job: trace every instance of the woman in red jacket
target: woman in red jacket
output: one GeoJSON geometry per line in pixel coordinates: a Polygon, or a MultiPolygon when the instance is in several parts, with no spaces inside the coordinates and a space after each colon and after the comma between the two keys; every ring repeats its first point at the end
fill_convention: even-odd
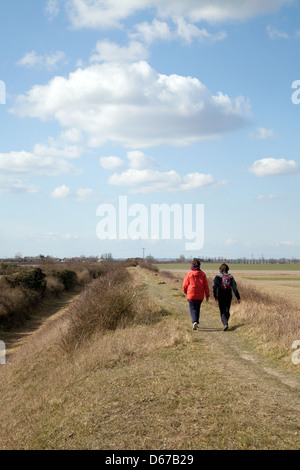
{"type": "Polygon", "coordinates": [[[200,270],[201,262],[197,259],[193,259],[191,270],[187,273],[183,282],[183,290],[186,295],[189,302],[190,314],[192,319],[193,325],[193,330],[197,330],[199,324],[200,312],[200,308],[205,295],[207,302],[209,299],[209,288],[206,276],[204,272],[200,270]]]}

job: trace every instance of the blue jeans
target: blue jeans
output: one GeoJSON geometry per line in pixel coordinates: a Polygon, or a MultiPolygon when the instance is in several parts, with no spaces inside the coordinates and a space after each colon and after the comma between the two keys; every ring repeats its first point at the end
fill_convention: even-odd
{"type": "Polygon", "coordinates": [[[191,315],[192,320],[193,324],[194,322],[199,323],[200,313],[200,309],[202,302],[202,300],[189,300],[190,315],[191,315]]]}

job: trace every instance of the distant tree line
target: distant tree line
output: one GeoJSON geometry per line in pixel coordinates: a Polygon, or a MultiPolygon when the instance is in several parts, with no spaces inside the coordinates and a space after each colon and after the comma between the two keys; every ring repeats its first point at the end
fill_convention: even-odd
{"type": "MultiPolygon", "coordinates": [[[[216,257],[191,256],[187,257],[182,254],[178,257],[172,258],[156,258],[150,254],[143,259],[150,264],[157,263],[190,263],[194,257],[197,257],[203,263],[221,263],[225,262],[233,264],[296,264],[300,263],[300,258],[293,257],[291,258],[266,258],[262,255],[260,258],[248,257],[229,258],[227,257],[216,257]]],[[[26,264],[31,265],[42,264],[65,263],[88,263],[111,262],[118,259],[114,259],[112,253],[102,253],[101,256],[87,256],[83,255],[76,257],[71,257],[57,258],[50,256],[41,255],[33,257],[22,257],[21,253],[17,253],[14,258],[1,258],[0,263],[3,267],[6,264],[26,264]]]]}

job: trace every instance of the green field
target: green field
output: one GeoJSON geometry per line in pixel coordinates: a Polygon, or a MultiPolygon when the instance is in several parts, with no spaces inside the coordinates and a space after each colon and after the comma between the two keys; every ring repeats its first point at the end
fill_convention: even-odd
{"type": "MultiPolygon", "coordinates": [[[[247,270],[254,271],[258,270],[265,271],[300,271],[300,264],[252,264],[228,263],[231,272],[241,270],[249,271],[247,270]]],[[[161,270],[190,270],[190,263],[158,263],[154,266],[156,266],[161,270]]],[[[201,270],[215,270],[217,273],[221,263],[207,263],[203,262],[201,265],[201,270]]]]}

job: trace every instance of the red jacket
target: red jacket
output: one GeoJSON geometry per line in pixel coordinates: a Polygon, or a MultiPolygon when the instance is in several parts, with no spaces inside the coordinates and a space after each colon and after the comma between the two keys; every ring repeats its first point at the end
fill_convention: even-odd
{"type": "Polygon", "coordinates": [[[207,300],[209,297],[209,288],[206,276],[204,272],[200,270],[192,270],[187,273],[183,282],[183,290],[186,295],[188,300],[203,300],[205,295],[207,300]]]}

